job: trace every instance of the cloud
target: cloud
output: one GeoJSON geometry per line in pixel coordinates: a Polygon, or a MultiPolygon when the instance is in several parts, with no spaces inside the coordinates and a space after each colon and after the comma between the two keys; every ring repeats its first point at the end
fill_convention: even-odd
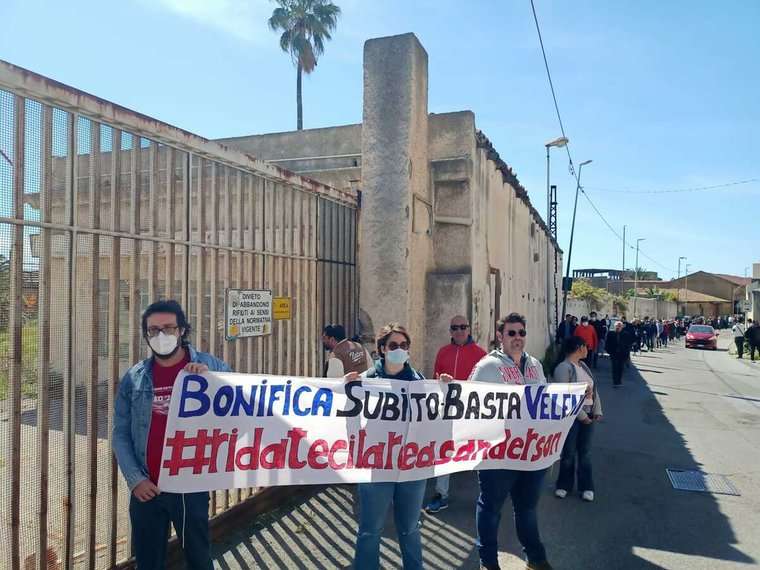
{"type": "Polygon", "coordinates": [[[267,25],[267,21],[275,7],[273,3],[266,0],[155,0],[151,2],[147,0],[139,0],[145,4],[152,7],[159,6],[165,10],[226,33],[246,42],[257,43],[271,42],[270,32],[267,25]]]}

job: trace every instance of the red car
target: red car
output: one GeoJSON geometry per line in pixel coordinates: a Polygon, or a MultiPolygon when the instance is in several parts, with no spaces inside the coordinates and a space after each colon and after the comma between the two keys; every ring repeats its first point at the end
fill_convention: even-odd
{"type": "Polygon", "coordinates": [[[717,350],[717,337],[718,335],[712,326],[699,324],[695,324],[690,326],[687,332],[685,343],[686,348],[694,348],[698,347],[703,348],[709,348],[713,350],[717,350]]]}

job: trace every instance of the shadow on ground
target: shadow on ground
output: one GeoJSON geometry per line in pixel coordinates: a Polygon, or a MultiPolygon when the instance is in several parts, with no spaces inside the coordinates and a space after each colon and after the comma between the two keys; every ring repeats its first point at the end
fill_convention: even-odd
{"type": "MultiPolygon", "coordinates": [[[[597,501],[585,504],[574,494],[562,501],[553,497],[554,472],[550,473],[540,507],[540,526],[550,559],[556,569],[592,569],[641,570],[663,568],[656,562],[674,556],[683,562],[685,555],[700,561],[699,568],[711,568],[712,561],[732,564],[752,564],[756,561],[735,548],[736,536],[712,495],[673,490],[666,474],[665,468],[700,469],[684,440],[668,420],[650,388],[633,365],[625,371],[624,386],[618,390],[611,387],[608,360],[601,359],[597,376],[606,420],[597,426],[594,444],[594,473],[597,501]]],[[[249,568],[290,569],[350,567],[355,543],[356,517],[353,489],[349,486],[333,486],[285,507],[275,513],[230,530],[224,541],[214,545],[215,566],[225,569],[249,568]]],[[[440,570],[454,568],[477,568],[474,516],[477,485],[475,473],[459,473],[452,477],[450,507],[435,516],[422,515],[422,527],[425,568],[440,570]]],[[[501,566],[505,569],[524,568],[511,516],[511,504],[506,503],[500,534],[501,566]]],[[[381,549],[381,568],[401,568],[393,521],[389,515],[381,549]]],[[[691,567],[677,563],[670,568],[691,567]]]]}

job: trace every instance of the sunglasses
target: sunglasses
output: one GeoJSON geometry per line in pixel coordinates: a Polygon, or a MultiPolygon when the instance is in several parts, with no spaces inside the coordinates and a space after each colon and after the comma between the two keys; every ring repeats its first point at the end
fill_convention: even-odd
{"type": "Polygon", "coordinates": [[[519,334],[520,337],[524,337],[528,334],[527,333],[525,329],[522,329],[518,330],[510,330],[506,331],[507,335],[511,337],[514,337],[519,334]]]}
{"type": "Polygon", "coordinates": [[[396,350],[400,348],[404,350],[408,350],[409,349],[409,345],[410,344],[405,341],[400,343],[392,342],[388,343],[387,346],[388,350],[392,350],[390,351],[396,350]]]}
{"type": "Polygon", "coordinates": [[[470,325],[466,324],[461,324],[463,325],[451,325],[450,328],[451,331],[455,331],[459,330],[464,331],[468,329],[470,325]]]}

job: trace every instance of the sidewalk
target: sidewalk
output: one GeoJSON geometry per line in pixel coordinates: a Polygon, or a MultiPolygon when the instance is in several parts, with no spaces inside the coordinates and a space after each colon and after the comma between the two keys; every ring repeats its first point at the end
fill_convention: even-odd
{"type": "MultiPolygon", "coordinates": [[[[689,570],[737,567],[738,563],[751,564],[755,561],[732,546],[737,541],[730,523],[711,494],[673,491],[665,471],[666,467],[699,468],[679,432],[671,425],[654,393],[633,365],[625,372],[623,388],[612,390],[607,358],[599,362],[598,378],[605,419],[597,428],[594,444],[594,471],[597,501],[585,504],[575,494],[562,501],[553,497],[553,475],[547,476],[545,493],[540,505],[540,525],[551,563],[558,569],[633,569],[678,568],[686,566],[664,564],[674,554],[689,554],[689,570]]],[[[224,544],[214,544],[215,561],[220,568],[345,568],[351,565],[356,529],[353,492],[351,486],[336,486],[285,507],[265,520],[258,520],[228,536],[224,544]]],[[[475,502],[478,490],[475,473],[459,473],[452,476],[450,507],[435,516],[422,515],[422,527],[425,569],[479,568],[475,546],[475,502]]],[[[506,503],[500,533],[501,567],[506,570],[525,568],[512,522],[511,505],[506,503]]],[[[390,516],[381,548],[382,568],[400,568],[400,556],[390,516]]],[[[636,357],[634,363],[646,371],[650,362],[676,363],[680,346],[636,357]]]]}

